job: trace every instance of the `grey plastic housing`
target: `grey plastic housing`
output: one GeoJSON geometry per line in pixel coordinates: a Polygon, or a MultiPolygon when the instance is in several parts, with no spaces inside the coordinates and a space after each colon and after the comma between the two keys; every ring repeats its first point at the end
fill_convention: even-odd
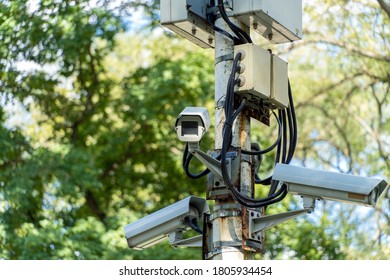
{"type": "Polygon", "coordinates": [[[180,141],[194,143],[200,142],[204,134],[209,128],[211,123],[210,116],[206,107],[186,107],[178,116],[175,125],[175,129],[177,132],[178,137],[180,141]]]}
{"type": "Polygon", "coordinates": [[[176,33],[203,48],[214,48],[214,31],[208,24],[206,18],[207,0],[161,0],[160,17],[161,24],[176,33]]]}
{"type": "Polygon", "coordinates": [[[125,226],[124,231],[127,241],[129,247],[137,250],[141,250],[149,247],[168,238],[170,234],[179,231],[183,231],[189,228],[185,221],[186,218],[193,219],[202,220],[204,213],[209,213],[209,208],[207,202],[204,198],[194,196],[190,196],[184,199],[162,209],[125,226]]]}
{"type": "Polygon", "coordinates": [[[377,178],[365,177],[339,173],[328,171],[323,171],[307,168],[278,163],[275,167],[272,179],[284,182],[287,186],[289,192],[297,195],[317,198],[318,199],[332,200],[371,207],[375,207],[379,197],[384,191],[387,185],[387,181],[377,178]]]}
{"type": "Polygon", "coordinates": [[[233,0],[233,6],[234,16],[238,18],[243,23],[272,42],[276,44],[296,41],[302,39],[302,0],[233,0]]]}

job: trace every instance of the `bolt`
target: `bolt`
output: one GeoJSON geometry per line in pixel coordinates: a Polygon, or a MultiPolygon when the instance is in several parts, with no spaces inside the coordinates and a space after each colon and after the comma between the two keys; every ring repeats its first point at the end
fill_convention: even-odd
{"type": "Polygon", "coordinates": [[[192,35],[196,36],[194,35],[196,35],[196,31],[197,31],[195,27],[193,27],[192,30],[192,35]]]}
{"type": "Polygon", "coordinates": [[[254,212],[251,212],[251,217],[254,217],[254,212]]]}
{"type": "Polygon", "coordinates": [[[258,219],[260,216],[259,212],[257,215],[258,219]]]}
{"type": "Polygon", "coordinates": [[[268,39],[271,40],[273,39],[273,34],[271,33],[268,34],[268,39]]]}
{"type": "Polygon", "coordinates": [[[252,239],[253,238],[257,237],[255,235],[255,233],[252,233],[251,237],[252,235],[252,239]]]}
{"type": "Polygon", "coordinates": [[[253,28],[256,29],[258,28],[258,23],[256,22],[253,23],[253,28]]]}
{"type": "Polygon", "coordinates": [[[208,41],[211,46],[213,43],[213,38],[211,37],[209,37],[208,41]]]}

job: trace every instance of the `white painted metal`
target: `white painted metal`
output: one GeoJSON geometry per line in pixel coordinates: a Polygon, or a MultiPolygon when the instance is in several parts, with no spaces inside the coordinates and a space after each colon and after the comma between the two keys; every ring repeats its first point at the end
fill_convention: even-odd
{"type": "Polygon", "coordinates": [[[235,55],[239,52],[245,53],[245,58],[241,61],[241,65],[244,65],[245,69],[241,75],[245,78],[245,82],[243,86],[239,88],[238,92],[242,92],[249,93],[259,98],[264,99],[269,99],[271,95],[271,54],[266,50],[260,47],[253,44],[246,44],[242,45],[235,46],[235,55]]]}
{"type": "Polygon", "coordinates": [[[206,11],[206,1],[188,0],[161,0],[160,18],[161,24],[192,42],[203,48],[214,48],[214,30],[208,25],[205,17],[206,11]],[[189,2],[189,6],[187,6],[187,2],[189,2]]]}
{"type": "MultiPolygon", "coordinates": [[[[216,200],[215,205],[213,210],[216,215],[212,220],[212,234],[210,237],[209,244],[212,244],[212,250],[209,254],[208,258],[214,260],[242,260],[250,257],[244,252],[242,246],[242,216],[238,215],[227,215],[229,216],[218,215],[220,208],[224,208],[224,211],[240,213],[240,205],[231,201],[230,207],[226,208],[229,204],[225,201],[220,201],[216,200]]],[[[216,106],[215,113],[215,149],[221,149],[223,141],[222,134],[223,127],[225,120],[225,116],[223,108],[230,73],[233,65],[234,49],[234,43],[224,35],[217,33],[215,35],[215,102],[216,106]]],[[[217,19],[215,25],[225,30],[230,30],[223,19],[217,19]]],[[[241,129],[241,125],[237,126],[237,121],[234,126],[235,135],[233,145],[239,144],[237,129],[241,129]]],[[[242,119],[239,116],[239,121],[242,119]]]]}
{"type": "Polygon", "coordinates": [[[211,120],[208,112],[207,108],[203,107],[186,107],[179,115],[176,120],[175,127],[179,140],[185,142],[200,142],[200,141],[204,134],[209,129],[211,120]]]}
{"type": "Polygon", "coordinates": [[[233,5],[234,15],[241,21],[266,38],[269,39],[274,43],[284,43],[302,39],[302,0],[234,0],[233,5]]]}
{"type": "Polygon", "coordinates": [[[270,96],[272,104],[279,109],[283,109],[288,107],[289,103],[288,94],[288,63],[276,55],[272,55],[271,72],[271,96],[270,96]]]}
{"type": "Polygon", "coordinates": [[[140,219],[124,227],[124,232],[130,248],[141,250],[151,246],[165,239],[167,239],[170,234],[187,229],[190,227],[184,223],[184,219],[187,217],[191,219],[194,218],[202,220],[204,213],[209,213],[209,208],[206,200],[199,197],[191,196],[140,219]]]}
{"type": "Polygon", "coordinates": [[[289,193],[305,196],[313,197],[321,199],[334,200],[349,203],[373,207],[375,207],[377,201],[382,192],[384,191],[387,185],[387,182],[378,178],[372,178],[319,170],[283,164],[277,164],[274,170],[273,179],[281,181],[287,184],[289,193]]]}

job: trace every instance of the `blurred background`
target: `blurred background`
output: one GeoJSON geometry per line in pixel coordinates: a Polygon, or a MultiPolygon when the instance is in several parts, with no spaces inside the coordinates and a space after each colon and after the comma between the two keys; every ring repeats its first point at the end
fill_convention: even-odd
{"type": "MultiPolygon", "coordinates": [[[[214,50],[204,50],[159,26],[159,1],[57,0],[1,0],[0,8],[0,259],[202,259],[199,249],[171,249],[167,242],[143,251],[128,249],[123,230],[125,225],[189,195],[205,196],[205,180],[187,179],[180,165],[184,144],[178,141],[173,128],[176,117],[185,106],[205,106],[214,111],[214,50]]],[[[252,34],[256,43],[277,53],[289,62],[289,72],[298,120],[298,147],[292,164],[359,175],[390,179],[390,6],[387,1],[361,0],[304,0],[303,41],[275,46],[252,34]]],[[[270,229],[266,234],[266,253],[257,259],[390,259],[390,196],[387,188],[376,210],[328,202],[319,202],[314,213],[270,229]]],[[[252,138],[264,147],[273,143],[277,133],[275,122],[268,127],[254,121],[252,138]]],[[[269,208],[267,213],[277,213],[301,207],[300,200],[289,195],[282,202],[269,208]]],[[[210,129],[201,145],[206,150],[213,147],[213,129],[210,129]]],[[[273,154],[264,159],[263,177],[272,172],[273,154]]],[[[257,197],[267,193],[267,187],[257,186],[257,197]]],[[[193,169],[202,168],[194,164],[193,169]]]]}

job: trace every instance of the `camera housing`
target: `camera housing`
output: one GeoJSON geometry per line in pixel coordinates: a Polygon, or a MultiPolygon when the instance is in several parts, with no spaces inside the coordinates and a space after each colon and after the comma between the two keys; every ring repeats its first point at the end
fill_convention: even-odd
{"type": "Polygon", "coordinates": [[[160,19],[162,25],[199,46],[203,48],[214,48],[214,30],[209,25],[206,18],[207,6],[207,0],[198,1],[200,0],[161,0],[160,19]]]}
{"type": "Polygon", "coordinates": [[[286,184],[289,192],[297,195],[319,199],[333,200],[348,203],[371,207],[375,207],[379,197],[384,191],[387,185],[386,181],[381,179],[358,176],[327,171],[323,171],[301,167],[278,163],[275,168],[272,179],[280,181],[286,184]]]}
{"type": "Polygon", "coordinates": [[[260,47],[252,44],[235,45],[235,55],[241,53],[243,58],[239,65],[244,67],[244,71],[240,74],[245,80],[244,84],[235,91],[250,102],[249,103],[264,100],[267,104],[271,104],[273,108],[282,109],[289,107],[288,90],[288,63],[278,56],[260,47]]]}
{"type": "Polygon", "coordinates": [[[273,43],[277,44],[296,41],[302,39],[302,0],[233,0],[233,4],[234,16],[238,18],[241,22],[250,27],[255,31],[273,43]]]}
{"type": "Polygon", "coordinates": [[[189,224],[185,221],[196,219],[197,221],[202,220],[205,213],[209,213],[209,208],[205,199],[194,196],[191,196],[184,199],[164,208],[125,226],[124,231],[127,241],[129,247],[138,250],[144,249],[154,245],[168,238],[169,235],[189,229],[189,224]]]}
{"type": "Polygon", "coordinates": [[[181,112],[177,118],[175,126],[179,140],[185,142],[193,143],[200,142],[201,139],[210,126],[210,117],[207,108],[203,107],[187,107],[181,112]]]}

